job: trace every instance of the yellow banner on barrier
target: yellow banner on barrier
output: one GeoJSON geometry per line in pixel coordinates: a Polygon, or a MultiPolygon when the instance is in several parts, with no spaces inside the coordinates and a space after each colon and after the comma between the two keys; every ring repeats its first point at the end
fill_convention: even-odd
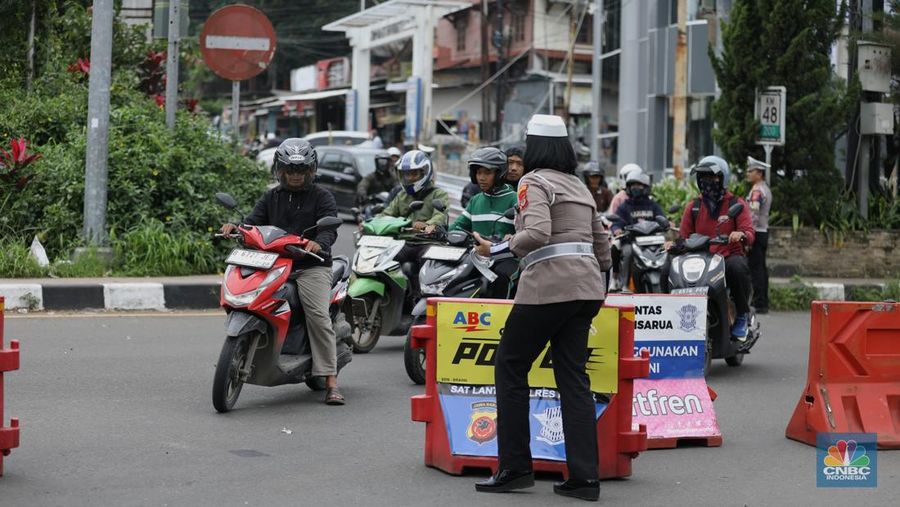
{"type": "MultiPolygon", "coordinates": [[[[474,301],[465,303],[451,302],[438,302],[437,307],[437,382],[442,383],[484,385],[494,385],[494,365],[495,355],[505,323],[512,308],[512,304],[484,303],[474,301]]],[[[613,393],[617,391],[618,375],[618,310],[614,308],[602,308],[592,323],[588,341],[589,356],[586,368],[591,380],[591,391],[601,393],[613,393]]],[[[533,364],[529,377],[530,387],[556,388],[548,344],[533,364]]]]}

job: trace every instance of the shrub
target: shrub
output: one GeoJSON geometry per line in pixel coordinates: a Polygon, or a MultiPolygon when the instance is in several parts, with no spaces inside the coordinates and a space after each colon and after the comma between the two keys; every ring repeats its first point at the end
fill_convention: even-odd
{"type": "Polygon", "coordinates": [[[36,278],[46,276],[47,270],[39,266],[35,260],[30,256],[28,247],[21,241],[5,239],[0,242],[0,277],[21,278],[36,278]]]}

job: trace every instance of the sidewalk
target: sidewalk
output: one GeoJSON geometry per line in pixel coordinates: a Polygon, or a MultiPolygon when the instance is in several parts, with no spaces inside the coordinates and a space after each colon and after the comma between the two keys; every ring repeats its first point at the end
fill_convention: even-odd
{"type": "MultiPolygon", "coordinates": [[[[210,309],[218,308],[221,278],[220,275],[144,278],[0,279],[0,295],[6,298],[5,309],[17,309],[63,311],[88,310],[161,310],[210,309]]],[[[803,285],[815,287],[819,299],[841,301],[849,298],[854,291],[884,287],[885,280],[875,279],[847,279],[803,278],[803,285]]],[[[770,278],[770,286],[777,288],[790,288],[798,286],[797,282],[787,278],[770,278]]]]}

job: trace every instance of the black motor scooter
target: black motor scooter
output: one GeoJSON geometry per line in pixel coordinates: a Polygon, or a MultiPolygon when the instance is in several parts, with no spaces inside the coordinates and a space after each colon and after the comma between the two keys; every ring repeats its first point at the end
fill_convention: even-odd
{"type": "MultiPolygon", "coordinates": [[[[731,329],[736,317],[736,311],[727,286],[725,276],[725,260],[723,256],[709,252],[709,246],[715,244],[728,244],[728,237],[720,234],[717,227],[717,236],[713,238],[699,234],[692,234],[685,242],[678,255],[673,258],[669,275],[670,294],[701,294],[707,296],[707,324],[706,361],[704,367],[704,376],[708,373],[712,359],[724,359],[729,366],[736,367],[742,364],[744,357],[757,342],[761,334],[759,321],[752,306],[750,308],[747,339],[742,342],[732,337],[731,329]]],[[[732,220],[743,211],[743,204],[737,203],[729,208],[727,216],[732,220]]]]}
{"type": "MultiPolygon", "coordinates": [[[[620,244],[629,244],[632,251],[629,269],[631,280],[623,280],[622,290],[629,288],[629,281],[633,283],[634,293],[662,293],[661,271],[667,260],[668,254],[664,247],[666,239],[665,234],[669,227],[669,220],[662,216],[658,216],[653,220],[645,220],[623,227],[623,234],[618,237],[620,244]]],[[[607,218],[612,221],[621,223],[622,219],[615,214],[607,218]]],[[[624,254],[622,263],[626,262],[624,254]]]]}
{"type": "MultiPolygon", "coordinates": [[[[467,231],[457,230],[446,233],[447,245],[433,245],[423,255],[424,261],[419,273],[420,297],[412,311],[413,325],[425,324],[427,299],[431,297],[480,298],[487,297],[490,285],[497,280],[498,276],[492,269],[501,261],[515,258],[511,251],[486,258],[475,253],[473,236],[467,231]]],[[[412,328],[409,329],[404,347],[404,362],[406,371],[410,379],[417,384],[425,384],[425,356],[424,349],[411,347],[412,328]]],[[[510,208],[501,218],[513,219],[515,215],[515,208],[510,208]]],[[[493,236],[487,240],[496,241],[501,239],[493,236]]],[[[507,292],[507,298],[512,291],[511,287],[507,292]]]]}

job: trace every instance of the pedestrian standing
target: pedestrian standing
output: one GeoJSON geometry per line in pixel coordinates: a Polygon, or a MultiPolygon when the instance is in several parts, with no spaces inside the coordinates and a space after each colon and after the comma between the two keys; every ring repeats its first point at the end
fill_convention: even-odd
{"type": "Polygon", "coordinates": [[[499,468],[494,477],[476,484],[476,491],[503,492],[534,486],[530,445],[528,371],[549,341],[552,353],[554,374],[561,397],[562,420],[569,480],[554,485],[554,493],[589,500],[598,500],[599,492],[595,402],[585,368],[588,357],[587,341],[592,321],[600,309],[605,295],[604,273],[610,266],[609,240],[590,192],[574,173],[578,163],[562,117],[549,115],[534,115],[528,125],[524,163],[526,172],[519,184],[515,235],[510,241],[510,249],[521,259],[519,287],[495,356],[499,468]]]}
{"type": "Polygon", "coordinates": [[[766,171],[770,171],[770,165],[748,156],[747,161],[747,181],[753,185],[747,199],[751,213],[753,226],[756,233],[756,238],[751,248],[748,259],[751,274],[753,290],[753,304],[757,314],[768,314],[768,280],[769,276],[766,261],[768,238],[768,220],[772,202],[772,193],[765,180],[766,171]]]}

